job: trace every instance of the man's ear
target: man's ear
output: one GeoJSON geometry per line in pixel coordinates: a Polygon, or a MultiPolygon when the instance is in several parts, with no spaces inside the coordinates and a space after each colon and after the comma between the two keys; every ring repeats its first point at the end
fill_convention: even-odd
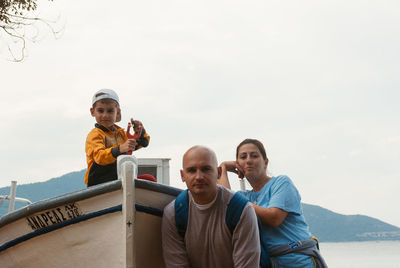
{"type": "Polygon", "coordinates": [[[218,175],[217,179],[220,179],[222,172],[222,168],[223,167],[219,166],[217,172],[218,170],[218,175]]]}
{"type": "Polygon", "coordinates": [[[95,116],[94,113],[94,108],[92,108],[94,107],[90,108],[90,112],[93,118],[95,116]]]}
{"type": "Polygon", "coordinates": [[[180,170],[180,173],[182,182],[185,182],[184,171],[182,170],[180,170]]]}

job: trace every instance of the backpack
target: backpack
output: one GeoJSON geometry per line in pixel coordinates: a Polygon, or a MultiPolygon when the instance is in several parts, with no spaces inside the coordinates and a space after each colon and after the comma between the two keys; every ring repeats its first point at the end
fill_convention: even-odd
{"type": "MultiPolygon", "coordinates": [[[[225,220],[227,226],[232,235],[240,219],[242,212],[248,201],[249,200],[239,193],[235,193],[231,199],[227,207],[226,215],[225,220]]],[[[180,236],[184,238],[186,232],[188,221],[189,204],[188,197],[188,190],[184,190],[176,198],[174,207],[175,211],[175,220],[177,229],[180,236]]],[[[265,268],[270,267],[270,261],[267,248],[265,243],[260,235],[261,254],[260,261],[260,267],[265,268]]],[[[261,235],[261,222],[257,216],[259,232],[261,235]]]]}

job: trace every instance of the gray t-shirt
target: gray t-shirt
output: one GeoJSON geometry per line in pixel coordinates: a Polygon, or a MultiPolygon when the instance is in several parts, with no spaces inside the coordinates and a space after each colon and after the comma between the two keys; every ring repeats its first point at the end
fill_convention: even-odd
{"type": "Polygon", "coordinates": [[[197,268],[206,268],[220,267],[227,268],[232,267],[239,268],[258,268],[260,257],[260,240],[258,230],[256,215],[252,206],[249,202],[243,210],[241,217],[232,236],[225,222],[226,209],[228,204],[234,193],[222,186],[218,186],[217,196],[214,203],[209,208],[202,210],[197,207],[192,198],[189,191],[189,213],[187,229],[184,240],[178,233],[175,222],[174,201],[167,205],[164,210],[164,214],[162,222],[162,234],[163,256],[167,268],[186,267],[197,268]]]}

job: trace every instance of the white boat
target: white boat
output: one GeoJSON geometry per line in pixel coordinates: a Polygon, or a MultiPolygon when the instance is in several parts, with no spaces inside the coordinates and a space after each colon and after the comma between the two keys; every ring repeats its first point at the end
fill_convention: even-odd
{"type": "Polygon", "coordinates": [[[164,267],[161,243],[161,220],[163,208],[182,190],[165,185],[143,180],[137,180],[137,159],[132,156],[123,156],[118,158],[118,180],[98,185],[82,190],[34,203],[5,215],[0,218],[0,268],[27,267],[31,268],[56,267],[130,267],[164,267]]]}

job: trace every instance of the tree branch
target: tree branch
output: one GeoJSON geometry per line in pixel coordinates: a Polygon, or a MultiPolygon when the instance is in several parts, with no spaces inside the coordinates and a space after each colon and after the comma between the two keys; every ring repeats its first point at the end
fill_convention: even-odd
{"type": "Polygon", "coordinates": [[[0,28],[4,30],[5,35],[1,36],[0,32],[0,41],[5,41],[7,44],[8,50],[13,60],[17,62],[22,61],[25,57],[26,53],[25,52],[27,45],[27,40],[34,43],[39,40],[41,31],[41,25],[44,25],[47,30],[49,30],[57,40],[64,29],[64,24],[58,31],[56,28],[57,24],[60,20],[60,16],[54,21],[42,18],[37,14],[33,15],[37,9],[36,0],[0,0],[0,28]],[[18,53],[20,54],[19,58],[16,54],[15,50],[10,43],[19,44],[18,53]],[[7,35],[9,40],[7,42],[7,35]]]}

